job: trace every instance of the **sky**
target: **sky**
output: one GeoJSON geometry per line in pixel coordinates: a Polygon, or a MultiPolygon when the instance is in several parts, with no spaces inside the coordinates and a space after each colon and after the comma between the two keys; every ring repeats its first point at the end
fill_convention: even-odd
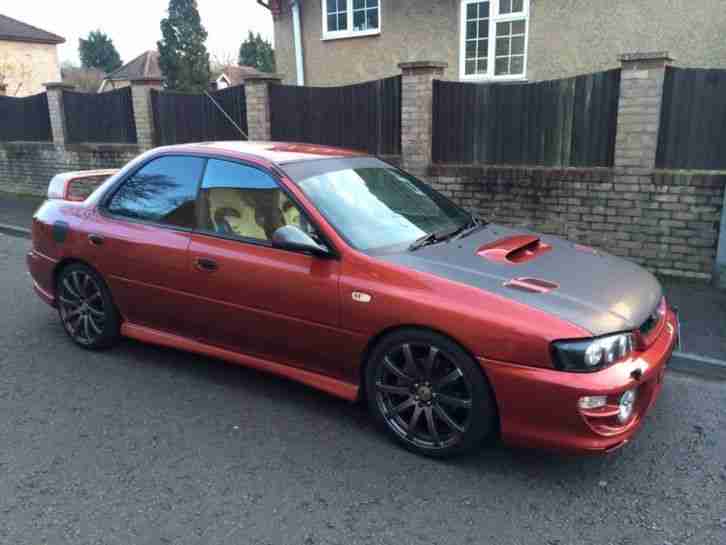
{"type": "MultiPolygon", "coordinates": [[[[161,38],[160,21],[165,15],[170,0],[65,0],[61,2],[46,0],[3,0],[0,4],[0,13],[64,37],[67,41],[58,48],[61,63],[68,60],[79,64],[78,49],[78,40],[92,30],[100,29],[111,37],[123,61],[127,62],[147,50],[156,48],[156,42],[161,38]]],[[[197,0],[202,22],[209,34],[206,45],[212,59],[230,57],[236,61],[238,51],[249,30],[260,33],[269,40],[273,40],[273,25],[271,13],[254,0],[197,0]]]]}

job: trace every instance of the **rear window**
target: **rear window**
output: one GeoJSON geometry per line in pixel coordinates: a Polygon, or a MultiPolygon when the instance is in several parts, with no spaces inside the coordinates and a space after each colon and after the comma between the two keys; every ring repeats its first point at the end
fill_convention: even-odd
{"type": "Polygon", "coordinates": [[[206,160],[198,157],[178,156],[164,156],[148,163],[125,181],[112,197],[107,208],[114,215],[180,227],[193,228],[195,223],[195,203],[198,186],[206,160]]]}

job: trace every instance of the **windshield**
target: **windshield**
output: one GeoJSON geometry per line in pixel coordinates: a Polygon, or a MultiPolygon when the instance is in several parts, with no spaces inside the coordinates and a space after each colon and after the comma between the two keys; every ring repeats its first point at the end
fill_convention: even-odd
{"type": "Polygon", "coordinates": [[[411,243],[428,234],[460,228],[470,220],[471,216],[446,198],[411,176],[377,159],[369,158],[331,159],[284,165],[285,170],[338,232],[355,248],[365,251],[411,243]]]}

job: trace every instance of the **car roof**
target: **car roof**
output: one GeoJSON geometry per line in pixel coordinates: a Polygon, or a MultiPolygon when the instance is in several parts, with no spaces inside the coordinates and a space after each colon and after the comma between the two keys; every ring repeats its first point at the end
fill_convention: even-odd
{"type": "Polygon", "coordinates": [[[311,160],[330,158],[362,157],[368,155],[365,153],[341,148],[304,143],[244,141],[220,141],[188,144],[173,146],[167,149],[175,151],[190,151],[202,149],[206,151],[218,150],[224,153],[236,153],[246,156],[254,156],[279,165],[281,164],[311,160]]]}

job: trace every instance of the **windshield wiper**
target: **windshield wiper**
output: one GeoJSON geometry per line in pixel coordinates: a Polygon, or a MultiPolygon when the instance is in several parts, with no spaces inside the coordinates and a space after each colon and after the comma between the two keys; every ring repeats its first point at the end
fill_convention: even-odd
{"type": "Polygon", "coordinates": [[[456,240],[466,236],[485,226],[488,223],[472,215],[468,221],[459,227],[433,232],[423,236],[412,243],[409,247],[409,251],[414,251],[422,247],[433,244],[442,242],[449,239],[456,240]]]}
{"type": "Polygon", "coordinates": [[[482,220],[477,217],[472,215],[467,223],[461,226],[454,235],[453,240],[457,240],[465,237],[473,233],[486,226],[487,222],[482,220]]]}
{"type": "Polygon", "coordinates": [[[448,229],[446,230],[436,231],[423,236],[412,243],[409,247],[409,251],[414,251],[423,247],[429,245],[441,242],[451,237],[457,233],[459,229],[448,229]]]}

